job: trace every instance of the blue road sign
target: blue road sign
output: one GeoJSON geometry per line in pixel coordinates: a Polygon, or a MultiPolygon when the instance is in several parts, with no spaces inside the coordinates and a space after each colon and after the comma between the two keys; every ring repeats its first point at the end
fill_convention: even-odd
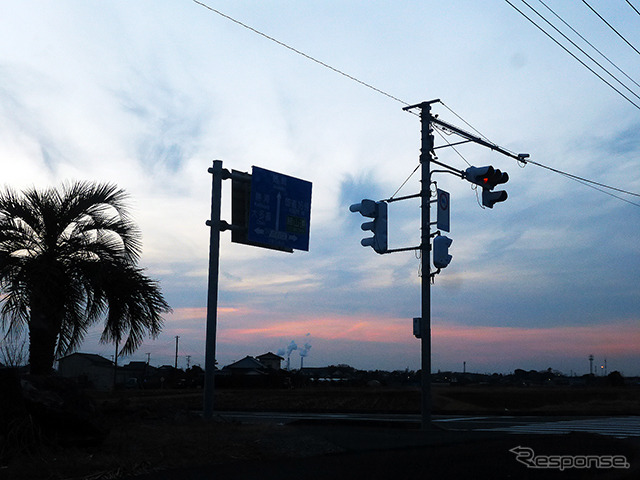
{"type": "Polygon", "coordinates": [[[438,205],[437,214],[437,228],[444,231],[449,232],[450,230],[450,194],[443,190],[437,188],[437,201],[438,205]]]}
{"type": "Polygon", "coordinates": [[[248,231],[248,239],[252,242],[260,243],[286,249],[309,250],[309,238],[312,182],[310,182],[254,166],[252,170],[248,231]]]}

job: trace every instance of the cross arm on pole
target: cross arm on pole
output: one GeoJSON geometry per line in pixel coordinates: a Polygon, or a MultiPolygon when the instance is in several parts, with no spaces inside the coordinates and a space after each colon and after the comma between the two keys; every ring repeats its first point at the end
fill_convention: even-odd
{"type": "Polygon", "coordinates": [[[432,116],[430,120],[435,124],[446,130],[448,130],[468,140],[494,150],[504,155],[515,159],[522,162],[526,162],[526,158],[528,158],[530,154],[523,153],[515,154],[495,144],[463,130],[436,117],[432,116]]]}

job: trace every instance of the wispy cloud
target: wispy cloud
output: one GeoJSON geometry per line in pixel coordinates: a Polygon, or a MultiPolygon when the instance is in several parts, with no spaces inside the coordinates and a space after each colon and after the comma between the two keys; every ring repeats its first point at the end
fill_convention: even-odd
{"type": "MultiPolygon", "coordinates": [[[[181,352],[202,358],[207,288],[211,178],[207,171],[213,159],[222,159],[226,167],[247,172],[254,164],[313,182],[310,252],[285,254],[230,243],[228,232],[222,233],[219,293],[219,361],[275,350],[311,332],[315,338],[308,362],[353,363],[361,367],[417,367],[420,343],[411,337],[410,318],[420,315],[420,272],[428,272],[427,260],[412,252],[382,256],[360,246],[362,217],[347,210],[350,203],[390,197],[417,166],[420,147],[420,119],[401,110],[402,105],[296,55],[190,3],[126,2],[100,5],[41,2],[0,3],[0,17],[11,18],[0,39],[0,182],[17,188],[50,185],[72,178],[115,182],[130,193],[133,213],[143,232],[143,263],[160,283],[174,309],[159,340],[142,348],[172,357],[172,335],[181,335],[181,352]]],[[[640,270],[639,209],[531,164],[520,170],[514,161],[471,143],[451,149],[437,149],[439,159],[458,168],[491,164],[509,172],[508,202],[482,210],[469,183],[449,175],[434,174],[439,187],[451,192],[453,260],[431,286],[435,365],[458,365],[456,358],[472,353],[490,369],[573,356],[577,370],[585,352],[602,355],[609,351],[625,356],[626,370],[638,370],[630,341],[637,342],[638,274],[640,270]]],[[[358,3],[322,2],[292,8],[221,1],[219,8],[410,103],[438,97],[493,141],[511,150],[529,152],[536,161],[634,191],[640,190],[638,113],[607,91],[508,8],[476,2],[397,2],[371,9],[358,3]],[[420,28],[428,18],[431,29],[420,28]]],[[[417,246],[420,241],[419,202],[414,200],[390,205],[390,244],[394,247],[417,246]]],[[[634,27],[613,3],[602,8],[623,26],[634,27]]],[[[433,112],[461,127],[468,127],[441,104],[433,112]]],[[[223,218],[230,220],[230,185],[223,185],[223,218]]],[[[419,192],[419,174],[414,175],[399,194],[419,192]]],[[[619,50],[619,62],[636,62],[631,53],[619,50]]],[[[577,20],[584,14],[578,6],[566,6],[577,20]]]]}

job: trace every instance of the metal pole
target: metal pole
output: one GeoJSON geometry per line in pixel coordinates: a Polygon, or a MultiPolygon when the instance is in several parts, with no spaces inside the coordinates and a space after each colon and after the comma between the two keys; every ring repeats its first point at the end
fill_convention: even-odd
{"type": "Polygon", "coordinates": [[[175,358],[174,367],[177,371],[178,354],[178,350],[179,336],[175,336],[176,341],[175,354],[175,358]]]}
{"type": "Polygon", "coordinates": [[[118,354],[119,338],[117,338],[115,344],[114,367],[113,383],[113,387],[114,391],[116,389],[117,379],[118,356],[118,354]]]}
{"type": "Polygon", "coordinates": [[[421,410],[422,414],[421,425],[423,430],[431,428],[431,411],[432,407],[431,390],[431,338],[430,285],[431,280],[430,275],[430,162],[434,144],[431,123],[432,117],[430,112],[431,108],[430,103],[422,103],[421,108],[421,152],[420,156],[421,170],[421,250],[422,266],[421,289],[421,301],[422,319],[420,328],[421,338],[421,367],[422,377],[421,410]]]}
{"type": "Polygon", "coordinates": [[[203,408],[203,415],[205,419],[212,419],[214,410],[214,395],[216,352],[217,311],[218,295],[219,256],[220,238],[221,197],[222,191],[222,161],[214,160],[213,167],[207,170],[212,174],[212,191],[210,220],[206,223],[210,228],[209,270],[208,283],[207,314],[205,366],[205,378],[203,408]]]}

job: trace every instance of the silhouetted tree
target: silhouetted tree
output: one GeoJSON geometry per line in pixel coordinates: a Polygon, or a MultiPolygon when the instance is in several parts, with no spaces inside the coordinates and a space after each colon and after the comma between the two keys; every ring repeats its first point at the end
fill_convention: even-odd
{"type": "Polygon", "coordinates": [[[607,383],[611,386],[624,386],[625,383],[624,378],[620,372],[618,371],[613,371],[607,375],[607,383]]]}
{"type": "Polygon", "coordinates": [[[160,333],[163,321],[161,315],[170,310],[156,282],[147,277],[137,265],[141,248],[140,233],[130,218],[125,207],[126,193],[114,185],[88,182],[65,183],[61,188],[29,189],[19,194],[8,188],[0,193],[0,312],[2,327],[12,334],[20,333],[26,327],[29,333],[31,373],[46,374],[51,372],[54,358],[77,349],[90,326],[104,319],[101,342],[124,342],[121,352],[129,355],[140,345],[146,334],[155,337],[160,333]]]}
{"type": "Polygon", "coordinates": [[[28,353],[26,338],[21,335],[6,335],[0,342],[0,363],[7,367],[18,367],[27,363],[28,353]]]}

